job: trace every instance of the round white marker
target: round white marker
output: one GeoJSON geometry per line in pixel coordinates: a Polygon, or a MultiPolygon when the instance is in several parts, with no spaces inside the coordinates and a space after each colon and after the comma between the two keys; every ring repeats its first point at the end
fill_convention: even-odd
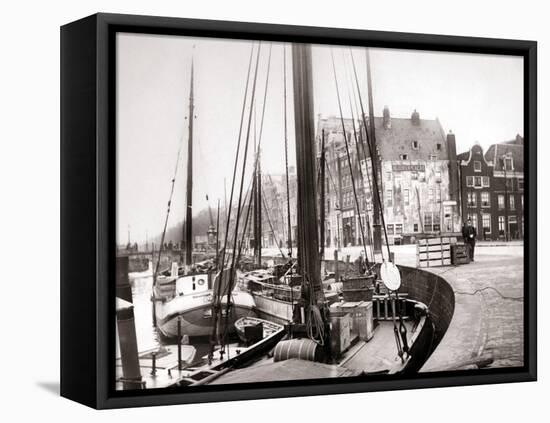
{"type": "Polygon", "coordinates": [[[390,291],[394,291],[398,290],[401,284],[401,278],[399,270],[396,265],[390,262],[386,261],[381,265],[380,271],[380,275],[382,280],[384,284],[390,291]]]}

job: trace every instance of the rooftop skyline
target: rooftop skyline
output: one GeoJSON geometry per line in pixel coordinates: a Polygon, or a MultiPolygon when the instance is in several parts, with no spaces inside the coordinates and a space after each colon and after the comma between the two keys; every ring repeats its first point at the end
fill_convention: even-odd
{"type": "MultiPolygon", "coordinates": [[[[252,41],[243,41],[132,34],[118,34],[117,39],[117,240],[126,242],[128,224],[132,229],[132,238],[138,242],[144,240],[147,230],[150,237],[162,230],[178,148],[187,141],[190,66],[192,56],[195,64],[194,213],[207,207],[206,194],[214,208],[219,198],[224,205],[225,190],[229,194],[248,63],[252,41]]],[[[423,119],[438,119],[445,133],[451,129],[456,136],[457,154],[467,150],[477,141],[486,150],[491,144],[513,139],[518,133],[523,135],[523,63],[520,57],[376,49],[371,49],[371,57],[375,116],[382,116],[383,106],[389,106],[392,118],[409,118],[415,108],[423,119]]],[[[262,43],[256,93],[256,133],[260,126],[269,52],[271,47],[271,62],[262,139],[262,169],[268,173],[284,173],[283,76],[283,45],[262,43]]],[[[358,103],[349,48],[313,45],[313,83],[315,116],[339,116],[330,51],[335,57],[344,117],[351,117],[349,102],[358,103]]],[[[183,219],[185,204],[185,164],[187,159],[183,153],[177,175],[169,226],[183,219]]],[[[292,90],[291,47],[286,45],[289,165],[293,166],[295,153],[292,90]]],[[[354,48],[353,55],[357,70],[363,103],[366,109],[366,70],[364,49],[354,48]]],[[[251,149],[250,145],[247,169],[251,169],[251,149]]]]}

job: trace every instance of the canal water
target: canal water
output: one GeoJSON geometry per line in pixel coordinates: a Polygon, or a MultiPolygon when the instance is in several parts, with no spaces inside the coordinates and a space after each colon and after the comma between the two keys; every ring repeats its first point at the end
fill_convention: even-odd
{"type": "MultiPolygon", "coordinates": [[[[145,351],[161,347],[163,343],[153,323],[153,310],[151,298],[152,294],[153,279],[151,275],[147,277],[137,278],[131,282],[135,321],[138,350],[141,353],[145,351]]],[[[191,343],[197,350],[195,357],[195,364],[202,362],[202,357],[209,353],[209,344],[203,340],[198,341],[191,339],[191,343]]]]}

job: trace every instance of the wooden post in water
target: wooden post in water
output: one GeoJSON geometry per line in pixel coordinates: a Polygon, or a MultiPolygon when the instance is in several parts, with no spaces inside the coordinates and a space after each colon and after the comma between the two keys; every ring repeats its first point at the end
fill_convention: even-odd
{"type": "Polygon", "coordinates": [[[135,331],[134,308],[130,302],[117,298],[117,303],[116,314],[119,342],[122,363],[123,383],[123,389],[140,389],[144,388],[142,380],[138,354],[136,330],[135,331]]]}
{"type": "Polygon", "coordinates": [[[116,297],[120,298],[131,303],[132,303],[132,298],[131,287],[129,281],[128,275],[129,269],[129,257],[125,256],[121,257],[116,257],[116,297]]]}

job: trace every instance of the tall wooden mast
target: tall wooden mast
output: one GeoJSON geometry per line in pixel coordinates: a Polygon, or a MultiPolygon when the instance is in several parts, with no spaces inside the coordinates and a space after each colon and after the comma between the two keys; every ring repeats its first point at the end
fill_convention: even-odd
{"type": "Polygon", "coordinates": [[[317,194],[316,165],[315,161],[314,122],[311,45],[297,44],[292,44],[292,60],[296,146],[297,178],[297,195],[298,257],[300,271],[304,277],[314,302],[323,298],[323,293],[320,274],[319,246],[317,204],[318,199],[317,194]]]}
{"type": "MultiPolygon", "coordinates": [[[[370,135],[369,139],[371,143],[371,159],[374,185],[374,189],[380,191],[382,187],[378,185],[377,181],[380,180],[378,170],[379,162],[378,151],[376,143],[376,137],[372,88],[371,68],[369,51],[367,48],[366,53],[367,74],[368,96],[369,128],[365,128],[365,131],[369,131],[370,135]]],[[[374,252],[380,253],[382,249],[382,243],[381,238],[382,234],[380,221],[381,215],[381,205],[379,201],[373,201],[373,244],[374,252]]],[[[374,191],[372,194],[374,200],[374,191]]]]}
{"type": "Polygon", "coordinates": [[[321,184],[320,203],[320,253],[321,259],[324,259],[325,247],[325,188],[325,169],[326,165],[325,148],[325,132],[323,128],[321,138],[321,144],[320,167],[320,180],[321,184]]]}
{"type": "Polygon", "coordinates": [[[193,132],[194,110],[194,65],[192,59],[191,66],[190,91],[189,100],[189,115],[188,119],[189,123],[188,130],[188,143],[187,178],[186,201],[186,217],[184,229],[184,237],[185,259],[184,263],[187,265],[192,265],[192,249],[193,245],[192,238],[192,206],[193,184],[193,132]]]}

